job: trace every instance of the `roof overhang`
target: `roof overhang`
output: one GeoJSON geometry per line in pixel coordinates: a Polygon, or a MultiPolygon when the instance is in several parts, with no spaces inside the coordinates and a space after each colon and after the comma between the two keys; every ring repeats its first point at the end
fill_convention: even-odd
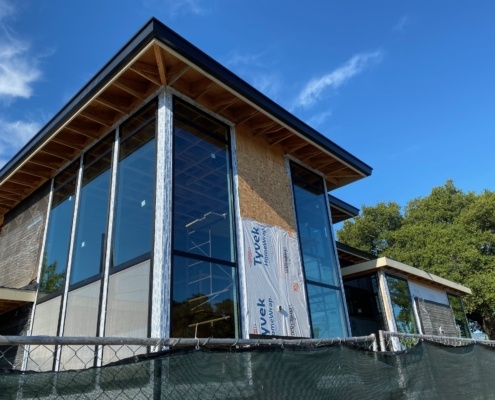
{"type": "Polygon", "coordinates": [[[153,18],[58,112],[0,171],[0,225],[7,212],[53,176],[66,164],[78,156],[82,150],[104,135],[161,87],[166,86],[171,87],[235,124],[248,124],[252,134],[264,139],[268,146],[276,146],[325,175],[329,191],[370,175],[372,171],[370,167],[294,116],[157,20],[153,18]]]}
{"type": "Polygon", "coordinates": [[[13,310],[23,305],[35,302],[36,292],[37,291],[33,290],[19,289],[0,287],[0,315],[13,310]]]}
{"type": "Polygon", "coordinates": [[[340,242],[336,241],[336,246],[338,254],[339,260],[344,260],[350,264],[358,264],[377,258],[373,255],[365,252],[340,242]]]}
{"type": "Polygon", "coordinates": [[[409,279],[415,280],[453,292],[462,295],[472,294],[471,289],[459,284],[419,269],[399,262],[386,257],[382,257],[377,259],[368,261],[363,263],[345,267],[341,269],[343,279],[361,275],[381,269],[391,273],[398,273],[405,276],[409,279]]]}
{"type": "Polygon", "coordinates": [[[353,218],[359,215],[359,209],[331,195],[328,195],[328,198],[330,206],[332,218],[332,223],[338,223],[348,219],[353,218]]]}

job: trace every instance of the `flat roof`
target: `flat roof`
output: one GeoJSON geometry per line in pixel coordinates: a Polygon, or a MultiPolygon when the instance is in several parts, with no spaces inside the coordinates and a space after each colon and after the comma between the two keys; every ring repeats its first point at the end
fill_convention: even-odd
{"type": "Polygon", "coordinates": [[[0,315],[15,309],[25,304],[34,302],[36,295],[36,291],[32,289],[18,289],[14,288],[0,287],[0,315]]]}
{"type": "Polygon", "coordinates": [[[331,210],[332,218],[332,222],[335,223],[341,222],[348,219],[355,217],[359,214],[359,209],[353,206],[334,196],[329,194],[328,198],[331,210]]]}
{"type": "Polygon", "coordinates": [[[471,289],[459,284],[433,274],[394,260],[386,257],[382,257],[377,259],[372,260],[358,264],[345,267],[341,269],[343,279],[344,278],[358,276],[379,269],[384,269],[388,272],[398,272],[407,276],[433,285],[438,286],[463,295],[472,294],[471,289]]]}
{"type": "Polygon", "coordinates": [[[265,140],[269,146],[278,146],[285,152],[324,174],[329,190],[336,188],[370,175],[372,168],[293,115],[153,17],[148,21],[98,73],[0,170],[0,225],[5,214],[52,177],[66,164],[79,156],[84,149],[107,133],[162,87],[167,85],[235,124],[247,124],[252,134],[265,140]]]}

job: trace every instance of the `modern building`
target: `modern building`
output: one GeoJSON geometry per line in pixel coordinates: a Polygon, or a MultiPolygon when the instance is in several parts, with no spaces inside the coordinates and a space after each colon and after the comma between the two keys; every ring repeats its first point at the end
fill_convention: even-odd
{"type": "MultiPolygon", "coordinates": [[[[0,170],[0,287],[0,309],[5,312],[0,316],[22,334],[60,336],[195,337],[343,337],[353,334],[345,299],[339,259],[354,260],[357,256],[337,248],[331,224],[357,214],[357,209],[327,193],[370,175],[372,168],[279,106],[161,23],[153,18],[100,70],[34,138],[0,170]],[[17,314],[20,306],[24,311],[21,325],[17,314]]],[[[77,357],[90,359],[95,354],[90,351],[77,357]]]]}

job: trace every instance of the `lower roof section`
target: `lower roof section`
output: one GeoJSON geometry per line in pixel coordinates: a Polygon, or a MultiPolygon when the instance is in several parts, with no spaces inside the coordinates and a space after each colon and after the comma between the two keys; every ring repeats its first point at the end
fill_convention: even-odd
{"type": "Polygon", "coordinates": [[[23,305],[30,303],[34,303],[36,295],[36,290],[19,289],[0,287],[0,315],[15,309],[23,305]]]}
{"type": "Polygon", "coordinates": [[[358,264],[345,267],[341,269],[343,279],[350,277],[361,275],[381,269],[391,273],[397,273],[416,280],[454,292],[461,295],[465,295],[472,294],[471,289],[459,284],[438,276],[419,269],[386,257],[382,257],[377,259],[372,260],[358,264]]]}

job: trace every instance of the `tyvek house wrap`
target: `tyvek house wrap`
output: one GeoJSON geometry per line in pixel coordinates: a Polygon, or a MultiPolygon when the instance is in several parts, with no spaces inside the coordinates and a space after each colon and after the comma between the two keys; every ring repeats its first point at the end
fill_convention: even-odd
{"type": "Polygon", "coordinates": [[[310,337],[310,328],[303,273],[299,252],[299,245],[297,235],[277,227],[265,225],[252,220],[242,219],[244,243],[245,271],[248,303],[246,319],[249,325],[249,334],[300,337],[310,337]]]}

